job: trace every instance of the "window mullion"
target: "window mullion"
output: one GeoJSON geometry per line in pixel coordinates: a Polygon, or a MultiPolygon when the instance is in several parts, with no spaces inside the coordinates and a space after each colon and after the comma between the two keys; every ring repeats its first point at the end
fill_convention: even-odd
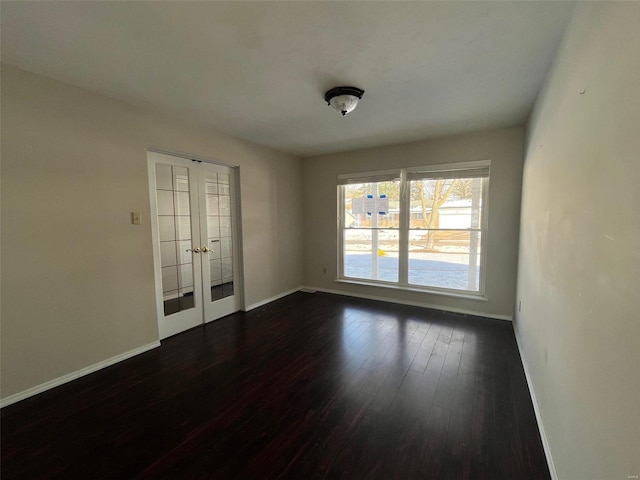
{"type": "Polygon", "coordinates": [[[398,284],[408,286],[408,243],[409,235],[410,213],[410,193],[407,178],[407,170],[402,168],[400,175],[400,183],[399,208],[400,212],[399,225],[399,261],[398,284]]]}
{"type": "MultiPolygon", "coordinates": [[[[378,218],[378,212],[374,209],[371,213],[371,240],[372,238],[371,246],[372,252],[371,257],[372,279],[379,280],[379,251],[378,218]]],[[[377,200],[379,195],[378,188],[378,182],[372,184],[372,195],[374,200],[377,200]]]]}
{"type": "Polygon", "coordinates": [[[345,222],[344,218],[345,212],[345,197],[344,186],[340,185],[338,188],[338,205],[337,220],[338,246],[339,244],[337,259],[337,267],[338,277],[341,278],[344,276],[344,234],[345,222]]]}

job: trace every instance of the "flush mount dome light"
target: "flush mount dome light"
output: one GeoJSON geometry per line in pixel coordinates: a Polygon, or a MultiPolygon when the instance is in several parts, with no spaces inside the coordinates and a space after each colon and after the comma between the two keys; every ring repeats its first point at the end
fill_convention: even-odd
{"type": "Polygon", "coordinates": [[[364,92],[365,91],[356,87],[346,86],[341,87],[335,87],[326,92],[325,97],[325,102],[344,116],[355,109],[364,92]]]}

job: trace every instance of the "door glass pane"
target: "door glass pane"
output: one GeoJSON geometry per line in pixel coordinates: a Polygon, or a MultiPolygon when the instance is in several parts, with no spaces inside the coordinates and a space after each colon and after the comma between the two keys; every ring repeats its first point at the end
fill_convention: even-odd
{"type": "Polygon", "coordinates": [[[161,266],[164,267],[173,266],[177,264],[176,259],[176,242],[172,241],[160,241],[161,266]]]}
{"type": "Polygon", "coordinates": [[[189,192],[174,192],[175,204],[175,214],[182,216],[190,216],[189,192]]]}
{"type": "Polygon", "coordinates": [[[219,217],[211,216],[207,216],[208,226],[207,224],[208,238],[210,239],[220,239],[220,221],[219,217]]]}
{"type": "Polygon", "coordinates": [[[174,205],[173,192],[169,191],[157,190],[157,207],[158,215],[163,216],[170,216],[174,215],[174,205]]]}
{"type": "Polygon", "coordinates": [[[173,180],[173,191],[189,191],[189,173],[187,168],[178,166],[172,166],[173,180]]]}
{"type": "Polygon", "coordinates": [[[164,310],[165,316],[187,309],[194,308],[193,287],[194,283],[193,268],[193,258],[191,252],[186,250],[191,248],[191,228],[189,186],[189,172],[187,168],[162,164],[156,164],[156,188],[158,212],[158,220],[162,274],[162,283],[164,310]]]}
{"type": "Polygon", "coordinates": [[[186,215],[176,215],[174,219],[175,220],[176,236],[178,240],[191,240],[191,217],[186,215]]]}
{"type": "Polygon", "coordinates": [[[212,285],[217,285],[222,283],[222,263],[220,259],[214,259],[210,261],[210,279],[212,285]]]}
{"type": "Polygon", "coordinates": [[[230,216],[228,217],[220,217],[220,226],[219,224],[221,238],[222,237],[229,238],[231,238],[231,218],[230,216]]]}
{"type": "Polygon", "coordinates": [[[216,173],[208,173],[207,176],[208,177],[206,181],[205,182],[205,192],[207,193],[218,194],[218,190],[217,175],[216,173]]]}
{"type": "Polygon", "coordinates": [[[229,195],[229,184],[230,178],[228,174],[218,174],[218,185],[219,193],[226,195],[229,195]]]}
{"type": "Polygon", "coordinates": [[[220,216],[230,216],[230,199],[229,195],[220,195],[219,198],[219,206],[220,216]]]}
{"type": "Polygon", "coordinates": [[[178,278],[179,282],[180,289],[190,288],[194,287],[193,286],[193,266],[191,262],[187,264],[181,264],[178,272],[179,276],[178,278]]]}
{"type": "Polygon", "coordinates": [[[172,191],[173,189],[172,170],[171,165],[158,163],[155,167],[156,167],[156,190],[163,190],[172,191]]]}
{"type": "Polygon", "coordinates": [[[192,245],[191,240],[181,241],[176,242],[177,244],[177,256],[179,264],[186,264],[192,262],[192,254],[190,250],[192,245]]]}
{"type": "Polygon", "coordinates": [[[178,281],[177,266],[171,266],[162,268],[162,274],[163,292],[172,292],[178,289],[178,281]]]}
{"type": "Polygon", "coordinates": [[[175,227],[173,215],[168,215],[164,216],[158,216],[159,238],[161,242],[166,241],[172,241],[176,239],[175,232],[175,227]]]}
{"type": "Polygon", "coordinates": [[[219,173],[215,175],[209,175],[205,182],[208,244],[210,265],[210,279],[211,301],[215,301],[233,295],[233,258],[232,235],[231,208],[229,181],[229,175],[219,173]]]}
{"type": "Polygon", "coordinates": [[[227,258],[232,256],[232,248],[231,237],[221,237],[220,243],[220,247],[221,257],[223,258],[227,258]]]}
{"type": "Polygon", "coordinates": [[[208,213],[211,212],[215,212],[215,215],[218,215],[219,207],[219,203],[218,194],[216,193],[214,194],[207,194],[207,209],[208,215],[214,215],[214,213],[208,213]]]}

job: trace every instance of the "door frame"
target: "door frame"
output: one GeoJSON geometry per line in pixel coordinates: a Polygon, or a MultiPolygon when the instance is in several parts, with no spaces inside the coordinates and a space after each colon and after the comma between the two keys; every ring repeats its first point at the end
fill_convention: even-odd
{"type": "MultiPolygon", "coordinates": [[[[238,273],[234,277],[234,295],[238,297],[237,303],[242,311],[246,310],[244,290],[244,271],[243,254],[240,177],[240,166],[228,163],[154,147],[148,147],[146,151],[147,155],[147,168],[150,208],[150,224],[151,230],[154,277],[154,289],[156,309],[156,318],[160,340],[167,338],[183,331],[163,333],[160,321],[164,316],[164,305],[162,295],[162,271],[159,240],[157,202],[151,201],[151,196],[156,194],[156,180],[153,174],[156,161],[148,157],[150,152],[175,157],[187,161],[217,165],[229,168],[234,170],[233,183],[230,187],[230,192],[234,199],[234,210],[231,217],[237,219],[232,224],[234,256],[234,271],[238,273]]],[[[205,308],[202,304],[204,292],[204,280],[200,273],[201,291],[201,299],[194,298],[194,301],[200,303],[201,316],[198,322],[186,328],[191,329],[215,320],[207,320],[205,316],[205,308]]]]}

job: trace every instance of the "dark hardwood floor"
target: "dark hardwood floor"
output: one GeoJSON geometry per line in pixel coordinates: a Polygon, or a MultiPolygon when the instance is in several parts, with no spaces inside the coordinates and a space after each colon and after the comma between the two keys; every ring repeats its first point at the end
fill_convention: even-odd
{"type": "Polygon", "coordinates": [[[161,347],[39,395],[2,409],[2,479],[128,479],[132,478],[255,479],[550,479],[511,323],[503,321],[449,314],[425,309],[324,294],[299,292],[248,313],[238,313],[163,341],[161,347]]]}

